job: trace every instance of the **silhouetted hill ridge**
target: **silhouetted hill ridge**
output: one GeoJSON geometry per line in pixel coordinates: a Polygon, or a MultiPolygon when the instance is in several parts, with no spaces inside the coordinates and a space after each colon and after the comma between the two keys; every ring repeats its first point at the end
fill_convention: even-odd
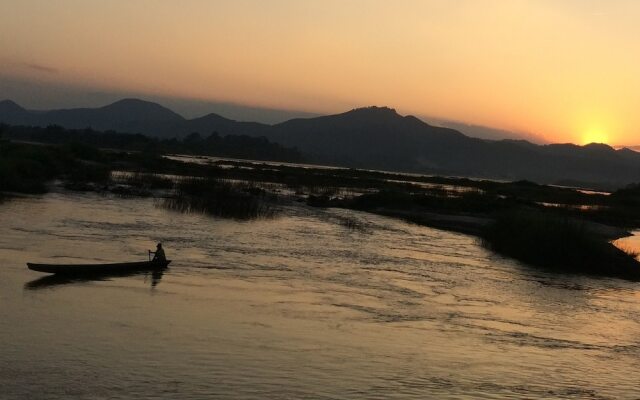
{"type": "Polygon", "coordinates": [[[10,100],[2,100],[0,103],[0,121],[5,121],[9,122],[9,120],[13,123],[19,123],[23,124],[29,121],[29,112],[25,109],[16,103],[10,100]]]}
{"type": "Polygon", "coordinates": [[[183,137],[195,131],[205,137],[214,132],[223,135],[263,136],[282,145],[300,149],[311,161],[353,167],[409,171],[414,172],[518,180],[525,179],[541,183],[552,183],[560,181],[578,181],[612,187],[640,181],[640,154],[629,150],[616,150],[605,144],[591,144],[584,146],[569,144],[538,145],[522,140],[506,140],[494,141],[469,137],[456,130],[433,126],[413,116],[402,116],[390,107],[370,107],[358,108],[339,114],[308,118],[299,118],[273,125],[237,121],[212,113],[189,120],[158,104],[137,99],[125,99],[103,107],[45,111],[36,112],[27,110],[10,101],[0,102],[0,120],[10,124],[42,126],[56,124],[69,128],[91,127],[98,130],[113,130],[166,138],[183,137]]]}
{"type": "Polygon", "coordinates": [[[20,112],[21,111],[26,112],[26,110],[12,100],[5,99],[5,100],[0,101],[0,110],[5,111],[16,111],[20,112]]]}
{"type": "Polygon", "coordinates": [[[108,114],[113,117],[118,118],[125,118],[131,120],[141,119],[148,120],[179,121],[185,121],[183,117],[171,110],[156,103],[146,101],[138,99],[130,98],[128,99],[123,99],[113,103],[97,109],[100,113],[108,114]]]}
{"type": "Polygon", "coordinates": [[[339,114],[312,118],[290,120],[274,126],[273,140],[289,146],[295,146],[321,159],[324,155],[325,161],[357,167],[370,168],[386,168],[390,165],[407,170],[415,169],[415,148],[440,147],[465,141],[473,140],[454,130],[432,126],[412,116],[401,116],[393,109],[386,107],[365,107],[339,114]]]}
{"type": "Polygon", "coordinates": [[[229,119],[214,113],[211,113],[204,116],[186,121],[185,127],[189,132],[198,132],[205,135],[215,132],[225,135],[237,135],[260,136],[268,136],[271,129],[270,125],[254,122],[245,122],[229,119]]]}

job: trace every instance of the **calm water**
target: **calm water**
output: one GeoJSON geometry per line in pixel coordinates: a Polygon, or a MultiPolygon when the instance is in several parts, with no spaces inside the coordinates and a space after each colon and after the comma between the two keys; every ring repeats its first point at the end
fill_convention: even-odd
{"type": "Polygon", "coordinates": [[[243,223],[165,211],[149,199],[122,200],[94,195],[54,193],[41,197],[16,200],[0,205],[0,399],[132,398],[198,399],[221,398],[248,399],[505,398],[640,399],[640,285],[618,280],[548,275],[484,251],[472,237],[411,225],[388,218],[342,210],[288,209],[285,215],[274,220],[243,223]],[[26,261],[118,261],[146,259],[146,251],[161,239],[173,264],[162,276],[143,274],[100,281],[52,282],[25,268],[26,261]],[[357,219],[360,229],[351,230],[341,224],[345,217],[357,219]]]}

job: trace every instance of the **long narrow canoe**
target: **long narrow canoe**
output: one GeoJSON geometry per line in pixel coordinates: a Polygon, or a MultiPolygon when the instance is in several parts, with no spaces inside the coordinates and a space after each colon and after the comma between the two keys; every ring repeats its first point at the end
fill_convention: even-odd
{"type": "Polygon", "coordinates": [[[27,263],[28,268],[35,271],[63,275],[84,275],[110,273],[121,273],[136,271],[152,270],[166,268],[171,261],[171,260],[164,261],[148,261],[121,263],[99,264],[45,264],[27,263]]]}

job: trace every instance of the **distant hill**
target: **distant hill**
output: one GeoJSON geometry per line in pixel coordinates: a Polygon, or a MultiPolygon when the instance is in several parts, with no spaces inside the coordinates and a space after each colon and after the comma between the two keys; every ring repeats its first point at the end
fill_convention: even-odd
{"type": "Polygon", "coordinates": [[[183,132],[197,132],[203,134],[208,134],[213,132],[217,132],[228,135],[270,136],[272,129],[270,125],[263,124],[255,122],[242,122],[229,119],[213,113],[211,113],[205,116],[185,121],[184,125],[183,132]]]}
{"type": "MultiPolygon", "coordinates": [[[[640,145],[637,145],[633,146],[627,146],[627,148],[636,152],[640,152],[640,145]]],[[[623,147],[624,149],[624,146],[620,146],[623,147]]]]}
{"type": "Polygon", "coordinates": [[[625,149],[616,150],[606,145],[594,144],[583,146],[568,144],[537,145],[523,140],[486,140],[469,137],[456,130],[429,125],[414,116],[401,116],[395,110],[384,107],[360,108],[341,114],[310,118],[293,119],[276,125],[236,121],[214,114],[192,119],[186,119],[170,110],[157,104],[134,99],[126,99],[104,107],[45,111],[29,111],[10,101],[0,102],[0,121],[14,125],[45,126],[53,123],[70,128],[92,127],[97,130],[111,130],[144,134],[161,138],[184,137],[194,131],[206,136],[213,132],[223,135],[265,136],[270,140],[286,146],[299,148],[311,161],[353,167],[514,180],[526,179],[541,183],[560,183],[613,188],[640,181],[640,153],[625,149]]]}
{"type": "Polygon", "coordinates": [[[34,115],[14,102],[10,100],[0,101],[0,121],[11,124],[33,124],[34,115]]]}
{"type": "Polygon", "coordinates": [[[122,132],[143,133],[148,135],[161,137],[174,136],[173,132],[180,129],[185,122],[184,118],[172,111],[155,103],[134,99],[124,99],[109,105],[98,108],[88,108],[66,109],[46,111],[29,111],[9,101],[0,102],[0,121],[14,125],[26,125],[37,126],[58,125],[72,129],[80,129],[89,127],[98,130],[113,130],[122,132]]]}
{"type": "Polygon", "coordinates": [[[425,170],[438,167],[425,151],[432,153],[437,147],[445,150],[451,146],[458,146],[471,139],[454,130],[430,126],[412,116],[401,117],[391,108],[370,107],[353,110],[342,114],[306,119],[295,119],[274,126],[273,140],[295,146],[321,159],[326,159],[339,164],[365,168],[384,168],[392,164],[396,169],[409,170],[425,170]]]}
{"type": "Polygon", "coordinates": [[[525,140],[539,144],[548,143],[548,141],[541,136],[525,131],[514,131],[490,127],[481,125],[466,123],[458,121],[432,117],[428,116],[417,116],[422,120],[431,125],[453,129],[464,133],[465,135],[478,138],[492,140],[525,140]]]}
{"type": "Polygon", "coordinates": [[[240,122],[228,119],[213,113],[202,117],[189,120],[171,110],[156,103],[135,99],[124,99],[100,108],[83,108],[40,111],[27,110],[9,100],[0,101],[0,121],[12,125],[25,125],[36,126],[59,125],[66,128],[73,129],[91,128],[100,131],[110,130],[127,133],[141,133],[149,136],[163,138],[184,137],[191,133],[196,132],[206,135],[215,132],[227,134],[246,134],[252,136],[262,136],[261,131],[269,128],[269,125],[249,122],[240,122]]]}
{"type": "Polygon", "coordinates": [[[295,146],[304,151],[338,164],[367,168],[392,169],[439,174],[494,178],[509,180],[525,179],[543,183],[581,183],[603,187],[616,187],[640,180],[640,154],[627,149],[616,150],[607,145],[595,144],[580,146],[568,144],[537,145],[521,140],[507,140],[495,141],[472,138],[452,129],[431,126],[412,116],[400,116],[393,109],[371,107],[331,116],[291,120],[275,126],[273,140],[288,146],[295,146]]]}

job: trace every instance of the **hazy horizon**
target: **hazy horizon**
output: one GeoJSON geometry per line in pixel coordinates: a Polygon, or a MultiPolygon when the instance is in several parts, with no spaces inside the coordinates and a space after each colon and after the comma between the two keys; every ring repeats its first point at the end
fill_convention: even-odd
{"type": "MultiPolygon", "coordinates": [[[[403,1],[392,4],[378,1],[330,2],[298,2],[287,0],[266,3],[254,1],[179,2],[72,2],[65,0],[54,4],[31,1],[0,5],[0,60],[5,78],[34,85],[55,85],[97,93],[133,93],[142,98],[193,99],[203,102],[246,105],[255,109],[294,110],[314,114],[331,114],[366,105],[387,105],[407,114],[488,127],[511,132],[528,132],[549,142],[604,142],[614,145],[635,145],[640,118],[635,111],[640,91],[640,79],[635,72],[640,64],[635,39],[639,32],[635,22],[640,13],[640,4],[632,1],[532,1],[496,2],[403,1]]],[[[78,104],[92,100],[90,95],[78,93],[78,104]]],[[[34,93],[35,98],[47,93],[34,93]]]]}
{"type": "MultiPolygon", "coordinates": [[[[187,119],[197,118],[213,113],[238,121],[251,122],[257,122],[271,125],[297,118],[313,118],[332,114],[315,113],[306,111],[275,109],[208,100],[164,97],[137,93],[113,93],[94,91],[83,91],[77,88],[58,88],[48,92],[44,99],[42,97],[33,102],[28,90],[23,92],[20,87],[17,91],[7,91],[14,94],[0,99],[12,101],[25,108],[32,111],[47,111],[63,109],[86,108],[99,108],[124,99],[137,99],[157,103],[173,111],[187,119]],[[78,97],[69,96],[67,90],[72,93],[76,93],[78,97]]],[[[471,137],[492,140],[502,140],[506,139],[525,140],[536,144],[569,143],[584,145],[590,143],[560,142],[550,142],[541,137],[529,132],[517,132],[505,130],[500,128],[478,125],[472,123],[422,115],[413,115],[428,124],[435,126],[453,129],[471,137]]],[[[401,115],[411,115],[403,113],[390,105],[364,105],[336,112],[336,115],[353,109],[371,107],[386,107],[394,109],[401,115]]],[[[604,143],[616,148],[626,147],[635,151],[640,151],[640,145],[628,144],[604,143]]],[[[7,83],[0,75],[0,88],[4,94],[7,83]]],[[[35,90],[32,83],[30,90],[35,90]]]]}
{"type": "MultiPolygon", "coordinates": [[[[11,100],[30,110],[48,110],[68,108],[101,107],[125,98],[137,98],[158,103],[176,112],[186,118],[197,118],[213,112],[228,118],[243,121],[273,124],[296,118],[305,118],[328,115],[324,113],[301,110],[285,110],[210,100],[169,97],[158,95],[121,91],[106,91],[95,88],[83,88],[72,85],[38,82],[4,76],[0,72],[0,93],[4,94],[7,100],[11,100]]],[[[509,139],[521,139],[540,144],[549,143],[545,139],[530,132],[509,131],[499,128],[479,125],[464,121],[457,121],[426,115],[415,116],[430,124],[458,130],[469,136],[492,140],[509,139]]],[[[364,104],[359,107],[371,106],[374,104],[364,104]]],[[[376,105],[394,108],[393,105],[376,105]]],[[[336,111],[345,112],[350,109],[336,111]]],[[[404,114],[402,110],[397,111],[404,114]]]]}
{"type": "Polygon", "coordinates": [[[637,365],[640,358],[640,113],[640,0],[56,0],[0,1],[0,321],[0,400],[41,398],[196,399],[494,399],[638,399],[637,365]]]}
{"type": "MultiPolygon", "coordinates": [[[[14,80],[0,76],[0,91],[7,97],[0,100],[10,100],[29,110],[42,111],[70,108],[101,107],[126,98],[135,98],[160,104],[188,119],[200,117],[213,112],[224,117],[240,121],[257,122],[272,124],[283,122],[295,118],[310,118],[329,114],[295,110],[288,110],[276,109],[208,100],[181,98],[175,98],[131,92],[107,92],[96,90],[85,89],[69,86],[14,80]]],[[[454,121],[442,118],[422,115],[415,116],[432,125],[455,129],[469,136],[492,140],[511,139],[521,139],[530,141],[534,143],[547,143],[543,138],[527,132],[515,132],[492,127],[483,126],[461,121],[454,121]]],[[[393,105],[378,105],[368,104],[359,107],[378,106],[384,106],[394,108],[393,105]]],[[[348,108],[337,112],[347,112],[348,108]]],[[[399,114],[404,114],[402,110],[398,110],[399,114]]]]}

